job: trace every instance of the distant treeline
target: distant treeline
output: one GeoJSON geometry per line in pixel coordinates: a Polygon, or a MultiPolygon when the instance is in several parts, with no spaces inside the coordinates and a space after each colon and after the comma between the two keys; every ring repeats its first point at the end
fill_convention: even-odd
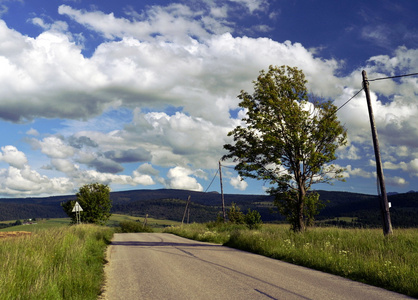
{"type": "Polygon", "coordinates": [[[9,203],[11,202],[4,203],[0,202],[0,221],[7,221],[23,219],[40,218],[62,218],[67,217],[61,207],[59,203],[55,203],[51,205],[38,204],[20,203],[9,203]]]}
{"type": "MultiPolygon", "coordinates": [[[[201,223],[216,220],[218,215],[222,215],[222,206],[220,194],[214,192],[210,193],[195,192],[183,190],[138,190],[122,192],[111,192],[111,198],[113,202],[112,213],[119,213],[142,217],[147,216],[158,219],[167,219],[179,221],[185,216],[185,221],[201,223]],[[185,209],[188,196],[191,196],[191,202],[185,215],[185,209]]],[[[345,192],[318,191],[320,195],[320,199],[325,202],[326,206],[316,218],[322,226],[331,225],[345,227],[381,227],[380,205],[377,196],[345,192]],[[343,217],[350,217],[351,221],[342,220],[343,217]]],[[[57,197],[9,199],[0,199],[0,221],[6,221],[35,218],[55,218],[66,217],[59,203],[75,198],[75,196],[61,196],[57,197]]],[[[225,194],[225,200],[226,210],[234,202],[245,213],[249,209],[258,211],[261,215],[263,222],[283,222],[284,219],[273,205],[273,200],[272,196],[254,195],[225,194]]],[[[392,205],[391,212],[392,226],[397,227],[418,227],[418,192],[392,195],[388,197],[392,205]]]]}
{"type": "MultiPolygon", "coordinates": [[[[382,218],[380,208],[379,200],[378,196],[360,194],[335,192],[325,192],[320,192],[322,200],[328,200],[327,206],[323,209],[317,219],[320,220],[332,219],[344,217],[350,217],[354,220],[350,222],[342,220],[334,220],[322,222],[322,223],[343,227],[382,227],[382,218]]],[[[409,193],[397,194],[388,196],[388,200],[391,204],[390,213],[392,224],[395,227],[407,228],[410,227],[418,227],[418,192],[411,192],[409,193]]]]}

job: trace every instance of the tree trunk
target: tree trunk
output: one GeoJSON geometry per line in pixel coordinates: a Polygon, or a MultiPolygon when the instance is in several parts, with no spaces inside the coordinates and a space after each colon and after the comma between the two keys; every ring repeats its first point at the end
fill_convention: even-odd
{"type": "Polygon", "coordinates": [[[298,204],[297,215],[298,213],[297,220],[297,226],[296,231],[301,232],[303,232],[305,229],[304,216],[304,208],[305,198],[306,194],[305,187],[301,179],[299,179],[298,187],[299,191],[298,196],[298,204]]]}
{"type": "Polygon", "coordinates": [[[305,229],[304,219],[303,210],[304,207],[303,202],[304,204],[303,198],[298,200],[298,211],[297,226],[296,231],[301,232],[303,232],[305,229]]]}

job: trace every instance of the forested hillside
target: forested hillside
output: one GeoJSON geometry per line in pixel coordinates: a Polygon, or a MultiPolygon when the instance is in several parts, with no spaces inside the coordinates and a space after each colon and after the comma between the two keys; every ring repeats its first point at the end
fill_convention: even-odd
{"type": "MultiPolygon", "coordinates": [[[[329,223],[333,225],[361,227],[380,227],[382,223],[379,200],[378,196],[340,192],[334,192],[320,191],[321,199],[327,202],[327,206],[323,209],[317,219],[320,220],[335,218],[350,217],[357,219],[351,224],[348,222],[340,220],[336,223],[329,223]]],[[[393,227],[418,227],[418,192],[409,192],[411,193],[396,194],[388,196],[388,200],[391,204],[390,213],[393,227]]]]}
{"type": "MultiPolygon", "coordinates": [[[[217,216],[222,213],[222,207],[221,194],[214,192],[206,193],[183,190],[176,190],[162,189],[160,190],[138,190],[118,192],[111,192],[111,198],[113,203],[112,212],[142,217],[147,216],[159,219],[168,219],[181,221],[184,215],[187,199],[191,196],[191,202],[184,221],[195,222],[204,222],[216,220],[217,216]]],[[[322,226],[333,225],[352,227],[381,227],[380,205],[377,196],[345,192],[319,191],[321,200],[326,201],[326,206],[316,218],[322,226]],[[347,221],[344,217],[349,217],[351,221],[347,221]]],[[[73,196],[59,196],[57,197],[9,199],[0,199],[0,221],[36,218],[46,218],[67,217],[60,206],[61,202],[76,198],[73,196]]],[[[394,227],[418,227],[418,192],[412,192],[403,194],[396,194],[388,197],[392,205],[391,212],[392,223],[394,227]]],[[[249,209],[259,211],[264,222],[280,222],[284,220],[273,205],[273,197],[264,195],[252,195],[226,194],[224,196],[227,209],[234,201],[244,213],[249,209]]]]}

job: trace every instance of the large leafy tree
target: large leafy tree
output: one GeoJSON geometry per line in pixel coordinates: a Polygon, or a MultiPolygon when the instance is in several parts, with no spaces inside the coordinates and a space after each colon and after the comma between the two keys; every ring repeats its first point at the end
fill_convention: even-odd
{"type": "Polygon", "coordinates": [[[302,71],[296,68],[286,66],[276,67],[270,66],[268,71],[261,71],[259,77],[254,83],[254,91],[252,95],[242,90],[238,97],[241,101],[239,105],[246,111],[246,117],[242,119],[244,125],[235,127],[228,135],[233,137],[235,143],[223,145],[230,152],[222,159],[233,159],[237,164],[235,168],[242,177],[249,177],[268,181],[273,185],[269,191],[275,198],[275,202],[280,212],[288,219],[294,231],[302,231],[313,223],[314,217],[322,206],[317,193],[311,191],[311,186],[316,183],[331,183],[332,179],[342,179],[342,170],[329,163],[336,159],[335,152],[338,147],[346,143],[346,131],[337,119],[335,112],[337,108],[329,101],[317,101],[307,90],[305,77],[302,71]]]}
{"type": "Polygon", "coordinates": [[[68,201],[62,204],[62,206],[67,215],[72,218],[72,222],[76,224],[76,216],[74,212],[72,212],[74,206],[77,200],[83,210],[80,214],[80,221],[83,223],[92,223],[102,225],[104,225],[111,216],[110,210],[112,206],[112,203],[110,197],[110,186],[98,183],[93,183],[91,184],[87,184],[81,187],[76,195],[77,199],[68,201]]]}

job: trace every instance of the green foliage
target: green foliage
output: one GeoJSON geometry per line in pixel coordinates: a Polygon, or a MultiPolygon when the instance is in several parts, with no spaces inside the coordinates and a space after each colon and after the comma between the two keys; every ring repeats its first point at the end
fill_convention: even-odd
{"type": "Polygon", "coordinates": [[[295,68],[283,66],[279,67],[270,67],[268,72],[261,71],[258,78],[254,83],[254,91],[252,95],[244,91],[237,97],[241,100],[240,107],[247,110],[247,116],[242,120],[246,126],[238,126],[227,135],[234,137],[234,144],[227,144],[223,147],[230,152],[222,159],[233,159],[237,164],[235,168],[241,176],[270,181],[273,186],[269,193],[276,195],[279,208],[285,215],[295,231],[303,231],[306,225],[312,224],[313,216],[317,213],[319,201],[313,196],[308,196],[308,192],[314,183],[330,183],[332,179],[342,179],[342,169],[328,164],[336,159],[335,150],[346,142],[346,131],[337,119],[335,112],[336,108],[330,101],[317,101],[307,92],[305,76],[302,71],[295,68]]]}
{"type": "Polygon", "coordinates": [[[123,221],[119,223],[119,224],[122,233],[128,233],[147,232],[153,232],[153,229],[148,226],[142,224],[141,222],[137,221],[123,221]]]}
{"type": "Polygon", "coordinates": [[[237,205],[233,202],[232,201],[231,206],[227,213],[228,218],[229,222],[233,223],[234,224],[244,224],[245,222],[244,218],[245,218],[244,214],[243,213],[237,205]]]}
{"type": "Polygon", "coordinates": [[[223,222],[212,222],[201,224],[203,223],[195,223],[179,226],[173,226],[165,228],[164,232],[178,235],[187,238],[200,241],[207,242],[222,244],[226,243],[230,237],[230,233],[235,230],[239,230],[246,229],[246,226],[242,224],[225,223],[223,222]]]}
{"type": "Polygon", "coordinates": [[[320,209],[326,206],[319,198],[319,194],[315,192],[310,192],[306,194],[304,200],[302,208],[303,218],[302,229],[299,225],[300,211],[299,201],[293,201],[298,198],[295,191],[289,191],[283,192],[277,191],[275,198],[274,203],[278,208],[279,212],[286,217],[287,220],[291,225],[292,230],[297,231],[302,231],[307,226],[313,226],[315,222],[315,216],[319,214],[320,209]]]}
{"type": "Polygon", "coordinates": [[[248,211],[244,218],[245,223],[248,227],[250,229],[258,229],[260,228],[262,223],[261,216],[259,212],[255,210],[248,209],[248,211]]]}
{"type": "Polygon", "coordinates": [[[78,202],[83,210],[80,214],[80,219],[82,223],[91,223],[100,225],[104,225],[107,221],[111,215],[110,211],[112,204],[110,197],[110,189],[108,185],[101,184],[97,183],[87,184],[81,187],[76,195],[77,200],[73,200],[68,201],[61,204],[64,210],[71,219],[73,223],[76,223],[76,215],[72,210],[74,206],[76,201],[78,202]]]}
{"type": "Polygon", "coordinates": [[[319,198],[319,194],[315,192],[310,192],[306,195],[304,207],[305,223],[306,226],[313,226],[315,222],[315,216],[319,214],[320,210],[325,207],[325,203],[320,200],[319,198]]]}
{"type": "Polygon", "coordinates": [[[224,222],[224,218],[222,213],[220,212],[218,212],[217,217],[215,223],[220,223],[224,222]]]}
{"type": "Polygon", "coordinates": [[[35,300],[54,299],[78,299],[83,300],[96,299],[101,292],[104,277],[103,266],[105,259],[105,250],[114,233],[110,228],[84,224],[79,226],[52,228],[45,230],[40,230],[27,237],[2,239],[1,244],[0,255],[0,299],[31,299],[35,300]]]}
{"type": "MultiPolygon", "coordinates": [[[[255,210],[251,210],[249,207],[247,214],[244,214],[237,205],[233,202],[232,202],[230,208],[227,213],[228,217],[230,223],[235,224],[246,224],[246,226],[250,229],[256,229],[260,227],[262,223],[261,216],[259,212],[255,210]]],[[[221,224],[220,220],[217,223],[221,224]]]]}

